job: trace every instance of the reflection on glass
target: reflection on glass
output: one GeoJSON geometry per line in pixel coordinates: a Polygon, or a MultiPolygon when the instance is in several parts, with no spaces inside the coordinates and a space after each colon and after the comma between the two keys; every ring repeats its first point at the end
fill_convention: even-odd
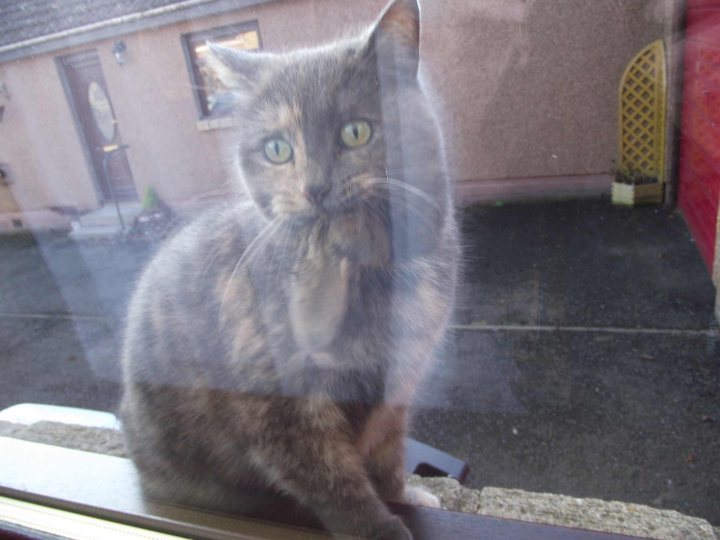
{"type": "MultiPolygon", "coordinates": [[[[580,528],[597,527],[644,536],[676,537],[687,529],[670,520],[669,533],[636,528],[648,507],[673,510],[719,525],[720,374],[716,287],[720,282],[718,231],[720,136],[716,99],[720,94],[720,0],[573,1],[560,8],[550,0],[420,1],[419,65],[407,44],[417,38],[410,11],[394,19],[404,31],[375,30],[373,49],[364,47],[387,2],[306,0],[233,3],[152,1],[140,11],[137,2],[119,2],[110,10],[41,9],[44,3],[0,3],[0,229],[0,274],[0,409],[22,406],[0,417],[0,434],[121,456],[132,466],[114,420],[126,384],[125,429],[149,492],[195,505],[271,508],[279,493],[302,500],[334,529],[405,531],[381,499],[399,497],[425,504],[435,502],[403,487],[401,435],[406,434],[457,460],[414,462],[408,471],[439,475],[471,466],[464,487],[485,492],[478,498],[446,478],[445,506],[495,515],[537,521],[548,515],[512,513],[539,499],[580,528]],[[453,305],[454,238],[446,236],[456,222],[463,267],[453,305]],[[330,481],[329,462],[366,475],[367,482],[330,481]],[[34,408],[33,403],[95,409],[109,416],[34,408]],[[629,193],[633,206],[617,207],[610,196],[613,182],[629,193]],[[414,358],[409,377],[387,369],[393,360],[414,358]],[[338,435],[328,462],[317,463],[328,433],[338,435]],[[647,158],[631,164],[619,144],[623,140],[647,158]],[[125,63],[120,67],[111,54],[118,39],[126,43],[125,63]],[[347,492],[377,493],[356,504],[347,492]],[[650,185],[656,205],[638,195],[650,185]],[[387,462],[369,457],[389,447],[387,462]],[[424,281],[438,265],[449,272],[424,281]],[[348,506],[364,508],[345,520],[348,506]],[[622,96],[633,112],[623,116],[622,96]]],[[[440,483],[414,478],[414,482],[442,497],[440,483]]]]}
{"type": "MultiPolygon", "coordinates": [[[[196,35],[190,35],[189,40],[192,45],[191,57],[199,76],[196,84],[203,89],[199,95],[202,101],[201,107],[211,117],[230,113],[230,106],[227,102],[232,98],[227,88],[217,77],[216,73],[207,66],[209,49],[206,41],[196,42],[202,38],[196,35]]],[[[206,39],[218,45],[239,50],[252,51],[260,49],[259,34],[257,30],[247,30],[227,36],[222,31],[210,33],[206,39]]]]}

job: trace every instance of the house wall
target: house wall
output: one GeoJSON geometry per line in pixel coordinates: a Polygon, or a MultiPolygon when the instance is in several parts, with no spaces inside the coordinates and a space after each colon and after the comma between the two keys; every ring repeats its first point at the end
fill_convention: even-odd
{"type": "Polygon", "coordinates": [[[38,58],[0,66],[0,79],[4,81],[9,94],[0,128],[0,161],[7,166],[11,191],[17,205],[22,209],[35,210],[49,206],[72,205],[84,206],[93,204],[95,200],[94,190],[83,160],[83,150],[75,131],[70,111],[65,101],[62,86],[52,56],[43,56],[38,58]]]}
{"type": "MultiPolygon", "coordinates": [[[[440,113],[451,176],[458,183],[480,180],[492,189],[466,192],[473,197],[502,197],[517,180],[559,193],[579,174],[588,185],[604,185],[616,151],[616,87],[626,64],[642,46],[668,33],[666,19],[677,0],[459,0],[445,1],[421,0],[423,27],[423,74],[440,113]]],[[[0,128],[0,163],[9,163],[15,179],[11,187],[16,203],[25,210],[39,210],[52,205],[95,207],[98,199],[53,58],[94,47],[98,52],[123,141],[130,146],[127,155],[139,193],[152,184],[164,199],[177,205],[226,192],[232,181],[232,154],[226,150],[230,129],[200,131],[180,36],[184,33],[257,19],[264,49],[273,51],[325,41],[348,27],[362,25],[376,18],[386,0],[285,0],[124,36],[127,62],[119,67],[112,55],[112,39],[0,65],[0,76],[11,93],[0,128]]]]}
{"type": "Polygon", "coordinates": [[[566,183],[572,186],[568,194],[581,190],[586,182],[590,192],[608,189],[608,173],[617,154],[617,87],[626,65],[641,48],[668,32],[663,25],[671,4],[654,0],[626,2],[607,0],[538,0],[527,2],[452,2],[453,14],[443,14],[443,8],[435,3],[429,4],[429,20],[437,19],[437,29],[429,41],[436,43],[440,54],[432,59],[433,75],[442,96],[452,96],[445,124],[450,141],[463,141],[463,145],[451,145],[450,160],[454,165],[454,177],[459,181],[477,178],[495,180],[474,187],[492,186],[492,190],[477,195],[501,197],[519,185],[520,195],[550,187],[563,194],[566,183]],[[454,34],[463,38],[447,41],[446,36],[454,34]],[[454,62],[442,61],[443,57],[458,59],[454,62]]]}
{"type": "MultiPolygon", "coordinates": [[[[234,180],[231,129],[198,130],[198,114],[193,99],[191,84],[181,42],[183,34],[235,23],[256,20],[259,24],[262,44],[265,50],[279,50],[298,47],[331,38],[335,34],[324,21],[323,11],[328,2],[301,1],[272,3],[219,17],[205,18],[163,28],[153,32],[144,32],[123,37],[127,47],[127,63],[119,67],[111,54],[112,44],[99,47],[107,82],[124,141],[132,146],[128,154],[136,183],[141,193],[146,185],[154,185],[161,197],[172,203],[212,196],[225,191],[234,180]]],[[[342,18],[335,22],[341,28],[381,9],[384,1],[374,1],[375,8],[370,10],[363,4],[348,2],[342,18]]]]}

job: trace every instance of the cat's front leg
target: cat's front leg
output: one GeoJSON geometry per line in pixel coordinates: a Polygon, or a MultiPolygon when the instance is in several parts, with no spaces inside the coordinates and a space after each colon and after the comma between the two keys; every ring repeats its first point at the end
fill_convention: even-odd
{"type": "Polygon", "coordinates": [[[350,438],[351,431],[344,415],[332,401],[323,397],[303,398],[273,398],[250,403],[245,400],[240,404],[244,414],[252,413],[257,427],[247,434],[253,442],[252,460],[274,485],[314,511],[333,534],[348,534],[365,538],[389,540],[411,540],[412,536],[400,519],[392,514],[378,496],[368,475],[363,458],[350,438]]]}
{"type": "Polygon", "coordinates": [[[365,458],[366,468],[375,488],[382,499],[388,501],[404,502],[405,477],[404,468],[404,442],[407,412],[405,407],[382,405],[373,410],[366,421],[362,432],[356,443],[358,450],[365,458]]]}
{"type": "Polygon", "coordinates": [[[440,501],[436,496],[418,487],[405,485],[405,441],[407,417],[406,407],[384,405],[374,410],[368,420],[358,443],[359,450],[366,456],[366,467],[374,486],[383,500],[402,502],[413,505],[440,508],[440,501]]]}

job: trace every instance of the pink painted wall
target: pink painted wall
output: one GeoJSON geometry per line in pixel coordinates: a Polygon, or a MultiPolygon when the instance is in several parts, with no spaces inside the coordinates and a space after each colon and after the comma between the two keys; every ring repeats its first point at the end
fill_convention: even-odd
{"type": "MultiPolygon", "coordinates": [[[[665,23],[677,0],[637,0],[629,4],[608,0],[552,0],[454,0],[446,2],[421,0],[423,74],[441,114],[451,175],[454,181],[540,177],[607,174],[616,152],[616,87],[625,65],[641,47],[668,32],[665,23]]],[[[197,125],[198,118],[180,38],[181,34],[239,22],[257,20],[265,50],[279,50],[331,40],[337,34],[373,21],[384,5],[386,0],[287,0],[122,36],[127,46],[127,62],[120,67],[111,56],[113,39],[0,65],[0,77],[11,93],[0,128],[0,163],[10,163],[15,179],[11,189],[20,208],[33,211],[57,204],[89,208],[99,204],[53,58],[92,48],[98,51],[122,138],[130,146],[128,157],[139,194],[151,184],[167,202],[179,205],[226,192],[233,183],[232,152],[225,150],[228,129],[201,131],[197,125]]]]}

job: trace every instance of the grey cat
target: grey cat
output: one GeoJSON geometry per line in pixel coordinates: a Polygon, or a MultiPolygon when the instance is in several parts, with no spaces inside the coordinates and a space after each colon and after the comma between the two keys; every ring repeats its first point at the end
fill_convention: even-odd
{"type": "Polygon", "coordinates": [[[242,512],[275,496],[289,497],[312,510],[335,533],[387,539],[412,538],[408,529],[386,508],[385,500],[438,505],[433,495],[404,486],[403,459],[408,407],[442,340],[453,305],[459,250],[451,196],[436,122],[417,78],[419,55],[419,11],[415,0],[397,0],[388,6],[376,24],[362,35],[321,47],[282,54],[246,53],[211,45],[214,70],[232,95],[232,105],[239,122],[236,143],[240,174],[250,196],[200,217],[164,244],[140,279],[129,309],[123,354],[124,390],[121,413],[126,440],[147,497],[242,512]]]}

